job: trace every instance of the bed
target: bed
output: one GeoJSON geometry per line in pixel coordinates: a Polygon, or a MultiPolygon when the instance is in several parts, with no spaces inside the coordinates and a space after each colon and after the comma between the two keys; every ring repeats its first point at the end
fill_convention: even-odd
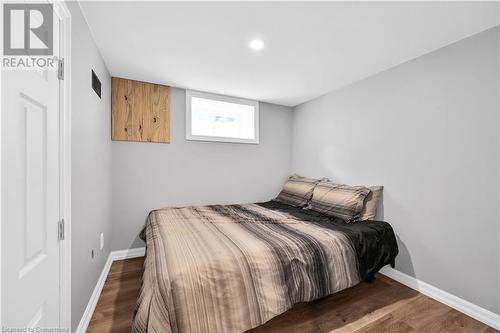
{"type": "Polygon", "coordinates": [[[370,221],[350,223],[312,211],[294,207],[274,201],[253,204],[198,206],[160,209],[151,212],[142,234],[147,246],[142,289],[138,302],[132,330],[137,333],[148,332],[242,332],[260,325],[291,308],[294,304],[318,299],[355,285],[372,276],[383,266],[394,263],[398,250],[394,232],[388,223],[380,221],[370,221]]]}

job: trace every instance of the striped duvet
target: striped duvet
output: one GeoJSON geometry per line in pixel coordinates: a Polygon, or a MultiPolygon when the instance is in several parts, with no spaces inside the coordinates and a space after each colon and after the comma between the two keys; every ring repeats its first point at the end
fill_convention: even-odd
{"type": "Polygon", "coordinates": [[[385,265],[393,262],[398,250],[392,229],[387,223],[374,221],[349,224],[324,215],[275,202],[268,202],[259,204],[223,205],[160,209],[151,212],[144,232],[147,246],[143,284],[133,324],[133,332],[242,332],[257,326],[284,312],[294,304],[317,299],[355,285],[385,265]]]}

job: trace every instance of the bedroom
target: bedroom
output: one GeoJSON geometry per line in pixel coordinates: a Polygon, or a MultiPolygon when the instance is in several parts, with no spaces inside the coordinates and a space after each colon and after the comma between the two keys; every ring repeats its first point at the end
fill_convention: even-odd
{"type": "Polygon", "coordinates": [[[52,1],[40,3],[2,2],[1,171],[1,298],[0,323],[3,331],[116,332],[437,332],[498,332],[500,321],[500,2],[226,2],[52,1]]]}

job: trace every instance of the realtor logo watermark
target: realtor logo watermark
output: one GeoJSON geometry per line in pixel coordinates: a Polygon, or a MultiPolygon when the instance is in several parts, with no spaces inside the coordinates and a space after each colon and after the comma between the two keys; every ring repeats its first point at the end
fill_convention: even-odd
{"type": "Polygon", "coordinates": [[[4,33],[3,40],[3,55],[2,62],[3,68],[22,69],[51,68],[57,68],[57,57],[54,56],[54,24],[53,5],[46,3],[3,3],[3,29],[4,33]]]}

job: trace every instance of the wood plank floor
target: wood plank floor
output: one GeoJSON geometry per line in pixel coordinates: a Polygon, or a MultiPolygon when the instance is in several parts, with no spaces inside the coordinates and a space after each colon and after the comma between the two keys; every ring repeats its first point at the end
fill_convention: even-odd
{"type": "MultiPolygon", "coordinates": [[[[251,333],[278,332],[288,333],[329,332],[342,333],[353,332],[360,333],[377,332],[415,332],[430,333],[434,332],[481,333],[493,333],[497,331],[445,305],[431,299],[405,286],[378,273],[373,283],[364,283],[317,301],[298,304],[289,311],[250,331],[251,333]]],[[[130,332],[136,302],[142,282],[143,258],[114,261],[87,331],[92,333],[123,332],[130,332]]]]}

